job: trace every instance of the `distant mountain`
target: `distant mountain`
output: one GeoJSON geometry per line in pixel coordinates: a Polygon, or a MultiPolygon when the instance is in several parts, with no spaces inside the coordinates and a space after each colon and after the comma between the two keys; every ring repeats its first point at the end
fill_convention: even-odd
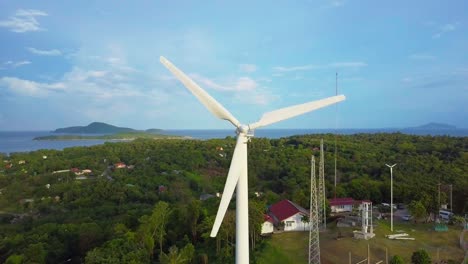
{"type": "Polygon", "coordinates": [[[431,122],[427,124],[415,127],[408,128],[411,129],[417,129],[434,130],[439,130],[444,129],[442,130],[449,129],[456,129],[456,126],[451,125],[447,124],[431,122]]]}
{"type": "Polygon", "coordinates": [[[130,128],[123,127],[119,127],[104,123],[100,122],[94,122],[86,126],[76,126],[56,129],[53,133],[62,133],[85,134],[112,134],[119,133],[140,132],[144,132],[157,134],[162,130],[158,129],[149,129],[145,131],[137,130],[130,128]]]}

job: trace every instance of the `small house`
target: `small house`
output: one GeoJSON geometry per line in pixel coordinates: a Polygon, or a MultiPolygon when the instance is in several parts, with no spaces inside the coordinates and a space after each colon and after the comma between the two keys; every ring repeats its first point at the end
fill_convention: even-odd
{"type": "Polygon", "coordinates": [[[199,198],[201,201],[204,201],[209,199],[215,197],[214,195],[210,194],[201,194],[199,198]]]}
{"type": "Polygon", "coordinates": [[[265,214],[264,217],[264,221],[261,228],[261,233],[262,235],[266,234],[270,234],[273,233],[274,229],[274,222],[273,218],[269,215],[265,214]]]}
{"type": "Polygon", "coordinates": [[[122,168],[126,168],[126,164],[122,162],[117,162],[119,163],[115,163],[114,166],[114,167],[118,169],[122,168]]]}
{"type": "Polygon", "coordinates": [[[167,191],[167,187],[163,185],[159,185],[158,190],[159,193],[162,193],[167,191]]]}
{"type": "Polygon", "coordinates": [[[305,216],[310,219],[308,211],[302,207],[289,200],[283,200],[279,202],[270,206],[269,210],[269,214],[274,221],[275,226],[281,224],[279,223],[284,223],[284,231],[302,231],[309,227],[309,223],[302,222],[305,216]]]}
{"type": "Polygon", "coordinates": [[[346,197],[348,198],[333,198],[329,200],[330,205],[331,209],[331,213],[335,213],[352,212],[354,204],[355,204],[355,200],[352,198],[346,197]]]}

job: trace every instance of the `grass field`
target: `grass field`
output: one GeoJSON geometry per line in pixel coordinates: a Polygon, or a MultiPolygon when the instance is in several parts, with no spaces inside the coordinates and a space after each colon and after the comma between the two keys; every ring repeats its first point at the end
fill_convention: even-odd
{"type": "MultiPolygon", "coordinates": [[[[385,222],[379,221],[377,227],[374,231],[377,235],[368,241],[362,240],[354,240],[352,232],[355,228],[340,228],[344,238],[336,240],[338,230],[335,224],[331,224],[328,230],[320,233],[321,257],[321,263],[342,263],[347,264],[350,251],[352,256],[352,262],[355,263],[367,257],[367,244],[370,248],[371,263],[375,263],[382,259],[385,264],[385,250],[387,247],[389,259],[396,254],[401,256],[405,261],[405,263],[410,263],[411,254],[418,249],[422,248],[428,251],[433,260],[437,260],[438,251],[440,259],[451,259],[461,262],[464,256],[464,252],[459,247],[459,236],[461,229],[450,226],[448,232],[436,232],[432,231],[432,225],[426,224],[394,223],[394,231],[403,231],[416,239],[415,241],[393,240],[386,239],[384,235],[391,234],[389,225],[385,222]]],[[[265,246],[257,258],[257,263],[265,264],[280,263],[307,263],[308,259],[308,232],[286,232],[284,233],[274,234],[267,242],[265,246]]]]}

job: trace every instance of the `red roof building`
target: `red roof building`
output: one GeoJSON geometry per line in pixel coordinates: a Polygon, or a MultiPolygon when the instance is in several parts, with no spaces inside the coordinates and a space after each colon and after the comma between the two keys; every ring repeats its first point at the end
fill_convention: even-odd
{"type": "Polygon", "coordinates": [[[261,233],[263,235],[270,234],[274,232],[274,221],[272,217],[270,215],[264,214],[264,223],[262,224],[261,233]]]}
{"type": "Polygon", "coordinates": [[[309,217],[309,212],[302,207],[289,200],[283,200],[279,202],[270,206],[269,210],[269,214],[274,221],[275,224],[284,223],[284,231],[296,231],[303,230],[307,224],[302,222],[303,215],[309,217]]]}
{"type": "Polygon", "coordinates": [[[332,213],[351,212],[355,206],[359,208],[364,203],[368,203],[372,204],[373,203],[369,200],[354,200],[353,198],[347,197],[345,198],[333,198],[329,200],[330,205],[332,213]]]}
{"type": "Polygon", "coordinates": [[[126,164],[122,162],[119,162],[113,165],[115,166],[113,167],[118,168],[126,168],[126,164]]]}
{"type": "Polygon", "coordinates": [[[278,221],[282,221],[298,213],[300,213],[308,215],[309,213],[307,210],[296,204],[288,200],[283,200],[273,205],[272,204],[269,210],[271,214],[275,217],[276,217],[278,221]]]}
{"type": "Polygon", "coordinates": [[[353,198],[346,197],[348,198],[335,198],[329,199],[330,206],[348,205],[354,205],[355,201],[353,198]]]}

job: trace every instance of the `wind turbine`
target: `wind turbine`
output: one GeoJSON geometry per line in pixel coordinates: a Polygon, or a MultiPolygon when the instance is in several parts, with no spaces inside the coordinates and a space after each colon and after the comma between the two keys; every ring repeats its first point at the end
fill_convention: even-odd
{"type": "Polygon", "coordinates": [[[249,247],[248,200],[248,175],[247,144],[249,140],[253,135],[254,129],[265,126],[300,115],[344,100],[345,95],[339,95],[311,102],[288,107],[265,113],[258,122],[247,125],[241,124],[234,116],[204,90],[168,60],[161,56],[159,61],[180,80],[184,85],[212,114],[219,118],[231,122],[236,128],[237,140],[227,178],[219,208],[215,220],[210,236],[216,237],[233,194],[234,190],[237,185],[236,198],[236,263],[249,263],[249,247]]]}

